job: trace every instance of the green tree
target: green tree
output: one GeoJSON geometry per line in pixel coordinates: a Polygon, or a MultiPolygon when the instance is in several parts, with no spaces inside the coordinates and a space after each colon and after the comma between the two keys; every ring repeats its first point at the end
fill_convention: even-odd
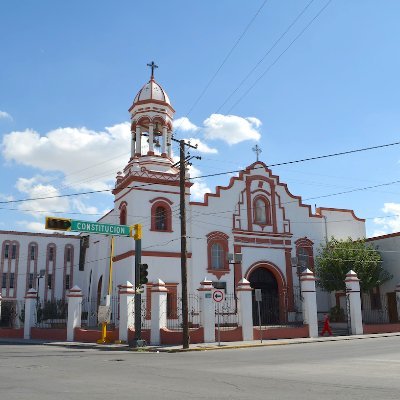
{"type": "Polygon", "coordinates": [[[346,240],[338,240],[332,237],[330,241],[320,246],[319,253],[316,258],[316,275],[319,280],[319,285],[328,292],[345,290],[345,276],[351,270],[355,271],[360,281],[361,291],[366,292],[377,286],[379,286],[392,278],[392,275],[382,268],[382,261],[380,253],[371,245],[366,243],[364,239],[354,240],[350,238],[346,240]]]}

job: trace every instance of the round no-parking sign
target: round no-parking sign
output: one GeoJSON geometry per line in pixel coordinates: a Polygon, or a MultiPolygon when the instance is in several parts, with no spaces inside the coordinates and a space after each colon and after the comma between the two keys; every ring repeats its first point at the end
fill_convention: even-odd
{"type": "Polygon", "coordinates": [[[224,292],[221,290],[214,290],[212,294],[212,298],[215,303],[219,303],[223,301],[224,299],[224,292]]]}

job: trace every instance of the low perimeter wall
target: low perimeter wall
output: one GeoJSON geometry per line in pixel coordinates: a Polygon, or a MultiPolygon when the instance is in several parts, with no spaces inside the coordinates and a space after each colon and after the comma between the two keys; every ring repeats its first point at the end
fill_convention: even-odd
{"type": "MultiPolygon", "coordinates": [[[[262,339],[281,339],[300,338],[304,338],[309,337],[309,333],[308,324],[300,327],[275,327],[261,329],[262,339]]],[[[260,331],[258,327],[254,327],[253,336],[254,340],[261,339],[260,331]]]]}
{"type": "MultiPolygon", "coordinates": [[[[243,340],[242,331],[242,327],[237,327],[233,329],[224,329],[220,330],[220,340],[223,342],[230,342],[241,341],[243,340]]],[[[216,328],[215,333],[215,338],[217,342],[218,340],[218,331],[216,328]]]]}
{"type": "Polygon", "coordinates": [[[383,333],[387,333],[400,332],[400,323],[393,323],[391,324],[364,324],[363,326],[363,330],[364,334],[383,333]]]}
{"type": "MultiPolygon", "coordinates": [[[[161,344],[176,345],[182,344],[183,339],[182,336],[182,331],[174,331],[166,329],[161,329],[160,332],[161,340],[161,344]]],[[[194,344],[195,343],[204,343],[204,330],[202,327],[195,329],[190,329],[189,333],[190,339],[190,343],[194,344]]]]}
{"type": "Polygon", "coordinates": [[[66,341],[67,337],[67,329],[61,329],[39,328],[33,328],[32,326],[31,331],[31,339],[53,340],[60,341],[66,341]]]}
{"type": "Polygon", "coordinates": [[[7,328],[0,328],[0,338],[14,338],[23,339],[24,335],[24,329],[22,328],[17,329],[7,328]]]}

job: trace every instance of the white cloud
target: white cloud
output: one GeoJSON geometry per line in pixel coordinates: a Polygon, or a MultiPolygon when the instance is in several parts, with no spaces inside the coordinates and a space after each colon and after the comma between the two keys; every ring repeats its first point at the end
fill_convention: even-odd
{"type": "Polygon", "coordinates": [[[44,222],[31,221],[21,220],[23,221],[18,221],[17,224],[23,228],[21,229],[31,232],[40,232],[53,233],[45,229],[45,225],[44,222]]]}
{"type": "Polygon", "coordinates": [[[204,126],[204,136],[206,139],[215,140],[217,139],[222,140],[231,145],[239,143],[248,140],[258,141],[261,137],[261,133],[257,130],[261,125],[261,121],[256,118],[252,117],[245,118],[233,115],[213,114],[203,122],[204,126]]]}
{"type": "Polygon", "coordinates": [[[75,198],[71,200],[73,207],[81,213],[86,214],[99,214],[97,207],[85,205],[79,198],[75,198]]]}
{"type": "Polygon", "coordinates": [[[0,194],[0,200],[5,201],[9,201],[13,200],[13,196],[9,195],[5,195],[1,193],[0,194]]]}
{"type": "Polygon", "coordinates": [[[375,224],[381,226],[374,232],[374,236],[377,236],[389,233],[398,232],[400,231],[400,203],[384,203],[382,210],[385,214],[390,214],[384,218],[375,218],[374,221],[375,224]]]}
{"type": "MultiPolygon", "coordinates": [[[[203,201],[204,197],[204,194],[207,193],[211,192],[210,188],[208,187],[206,182],[202,179],[198,179],[192,180],[193,184],[191,188],[191,200],[194,201],[203,201]]],[[[190,176],[191,178],[196,177],[198,177],[202,175],[201,171],[199,169],[192,165],[193,166],[189,166],[189,170],[190,176]]]]}
{"type": "Polygon", "coordinates": [[[13,119],[12,116],[8,113],[4,111],[1,111],[0,109],[0,119],[7,119],[11,120],[13,119]]]}
{"type": "Polygon", "coordinates": [[[4,136],[2,146],[2,152],[5,159],[24,165],[38,168],[44,171],[61,171],[65,176],[64,181],[65,185],[78,189],[87,189],[100,190],[108,188],[115,177],[116,172],[126,164],[129,158],[130,128],[129,123],[122,123],[110,127],[106,127],[104,131],[95,131],[84,128],[59,128],[42,135],[30,129],[23,131],[12,132],[4,136]],[[122,153],[121,149],[126,149],[122,153]]]}
{"type": "Polygon", "coordinates": [[[192,187],[191,188],[191,200],[203,201],[205,193],[209,193],[212,191],[211,190],[204,181],[195,181],[192,187]]]}
{"type": "Polygon", "coordinates": [[[193,145],[197,145],[197,151],[202,153],[213,154],[217,154],[218,152],[219,151],[215,148],[212,148],[207,145],[207,144],[203,142],[199,139],[193,138],[188,138],[190,139],[185,139],[185,141],[191,141],[189,142],[193,145]]]}
{"type": "Polygon", "coordinates": [[[177,119],[173,121],[174,129],[177,130],[185,132],[191,131],[192,132],[198,131],[200,128],[195,125],[186,117],[182,117],[177,119]]]}
{"type": "MultiPolygon", "coordinates": [[[[50,198],[48,199],[40,199],[18,203],[18,208],[22,211],[31,215],[37,218],[43,218],[43,213],[38,213],[38,211],[44,211],[49,214],[52,211],[68,212],[70,209],[70,204],[68,198],[50,198]]],[[[38,198],[59,196],[60,192],[53,186],[45,182],[49,181],[49,177],[36,176],[29,179],[23,178],[19,178],[15,186],[22,193],[26,194],[28,198],[38,198]]]]}

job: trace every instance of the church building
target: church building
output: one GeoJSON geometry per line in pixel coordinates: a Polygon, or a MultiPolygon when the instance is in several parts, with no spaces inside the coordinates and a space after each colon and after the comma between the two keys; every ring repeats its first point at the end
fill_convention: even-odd
{"type": "MultiPolygon", "coordinates": [[[[355,216],[352,210],[319,207],[314,213],[310,205],[303,204],[301,197],[293,195],[285,184],[262,162],[258,161],[249,166],[210,193],[205,194],[203,202],[190,201],[191,180],[187,171],[186,176],[187,239],[188,247],[188,293],[195,293],[205,277],[213,282],[214,286],[232,294],[242,278],[249,280],[252,288],[259,288],[267,295],[292,305],[296,290],[299,286],[299,272],[314,266],[314,256],[320,244],[332,236],[339,238],[356,238],[365,237],[365,221],[355,216]],[[240,263],[233,260],[239,253],[241,258],[240,263]]],[[[180,205],[179,171],[173,158],[172,149],[173,120],[175,111],[166,92],[152,77],[137,93],[129,110],[131,122],[131,156],[122,172],[117,174],[114,191],[114,209],[98,221],[105,223],[132,225],[138,223],[143,223],[142,262],[149,265],[149,281],[145,295],[150,298],[151,283],[160,279],[165,282],[168,293],[172,296],[180,293],[181,269],[179,203],[180,205]]],[[[86,281],[82,287],[85,291],[103,297],[107,290],[108,257],[110,253],[110,238],[91,234],[85,267],[86,281]]],[[[117,294],[117,286],[127,282],[134,282],[134,240],[127,238],[117,238],[115,246],[113,272],[113,292],[117,294]]]]}
{"type": "MultiPolygon", "coordinates": [[[[317,248],[328,238],[365,238],[365,221],[355,216],[353,210],[320,207],[313,210],[311,206],[303,203],[301,197],[291,193],[286,185],[262,161],[257,161],[229,179],[224,177],[212,193],[207,193],[202,201],[190,201],[190,192],[192,183],[186,170],[186,192],[188,263],[188,294],[195,294],[204,278],[213,282],[214,287],[224,290],[227,294],[234,294],[239,281],[245,277],[253,288],[261,289],[261,293],[291,311],[295,311],[295,299],[299,284],[299,274],[306,268],[313,269],[317,248]]],[[[129,109],[131,126],[130,158],[122,171],[117,173],[113,190],[114,204],[110,212],[99,219],[101,223],[131,225],[139,223],[143,224],[142,263],[148,264],[149,283],[145,288],[143,297],[148,299],[152,284],[160,279],[164,282],[168,291],[170,314],[176,314],[180,304],[176,300],[181,291],[181,267],[179,206],[180,202],[179,170],[173,157],[172,148],[173,123],[175,111],[166,92],[151,74],[150,80],[138,91],[129,109]]],[[[1,256],[0,271],[1,294],[4,300],[22,300],[30,287],[42,285],[39,295],[48,298],[64,298],[69,289],[78,284],[86,298],[95,298],[98,304],[103,303],[108,290],[111,237],[101,235],[83,235],[40,234],[0,231],[1,256]],[[42,281],[36,279],[40,270],[44,270],[42,281]]],[[[118,296],[118,287],[134,280],[135,243],[131,237],[115,237],[113,257],[112,296],[118,296]]],[[[320,294],[318,300],[326,312],[331,307],[329,297],[320,294]]]]}

